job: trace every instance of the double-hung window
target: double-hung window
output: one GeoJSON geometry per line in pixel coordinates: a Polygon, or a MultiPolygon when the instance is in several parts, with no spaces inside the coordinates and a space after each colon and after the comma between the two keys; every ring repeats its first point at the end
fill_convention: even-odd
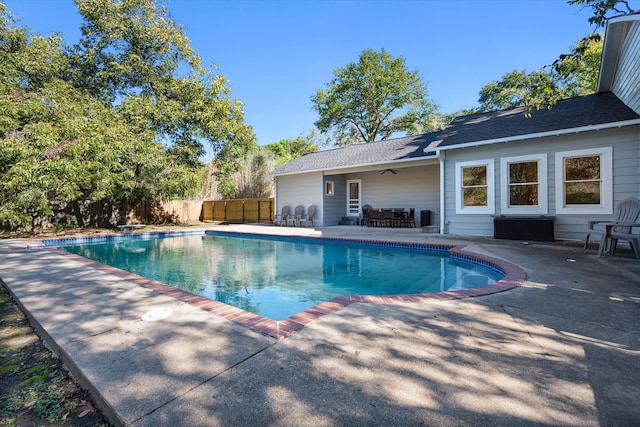
{"type": "Polygon", "coordinates": [[[611,214],[613,210],[612,201],[613,186],[612,147],[601,148],[561,152],[556,153],[556,213],[561,214],[611,214]]]}
{"type": "Polygon", "coordinates": [[[485,160],[456,163],[456,213],[461,214],[493,214],[495,210],[494,203],[494,163],[493,159],[485,160]]]}
{"type": "Polygon", "coordinates": [[[501,212],[507,214],[548,214],[547,197],[547,158],[546,154],[501,158],[501,212]]]}

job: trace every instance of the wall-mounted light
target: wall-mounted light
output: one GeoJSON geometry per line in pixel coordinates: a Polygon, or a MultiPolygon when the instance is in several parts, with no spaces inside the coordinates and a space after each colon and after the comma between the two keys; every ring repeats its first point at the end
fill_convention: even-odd
{"type": "Polygon", "coordinates": [[[325,195],[328,196],[333,196],[334,194],[334,182],[332,181],[326,181],[325,184],[325,195]]]}

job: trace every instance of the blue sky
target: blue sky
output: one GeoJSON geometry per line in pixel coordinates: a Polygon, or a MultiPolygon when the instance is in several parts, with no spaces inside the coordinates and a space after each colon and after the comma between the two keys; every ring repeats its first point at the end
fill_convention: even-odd
{"type": "MultiPolygon", "coordinates": [[[[305,0],[173,0],[166,3],[173,19],[184,27],[193,47],[198,51],[205,65],[217,64],[217,71],[227,78],[232,89],[231,95],[245,104],[245,122],[252,126],[261,145],[310,133],[317,118],[310,99],[317,89],[324,88],[333,76],[334,70],[356,60],[363,49],[386,49],[392,56],[404,56],[408,70],[417,70],[428,87],[428,94],[444,113],[477,106],[478,93],[482,86],[515,69],[533,71],[551,63],[559,54],[567,52],[572,44],[592,30],[588,22],[589,10],[569,5],[563,0],[305,0]]],[[[78,41],[80,20],[72,0],[3,0],[11,12],[20,18],[19,24],[44,35],[59,31],[69,45],[78,41]]]]}

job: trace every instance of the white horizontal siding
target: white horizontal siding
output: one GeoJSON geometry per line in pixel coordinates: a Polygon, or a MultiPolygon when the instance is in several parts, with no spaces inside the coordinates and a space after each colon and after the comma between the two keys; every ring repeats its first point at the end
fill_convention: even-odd
{"type": "Polygon", "coordinates": [[[640,21],[635,21],[630,27],[621,52],[620,60],[614,81],[612,90],[624,103],[635,111],[640,113],[640,48],[640,21]]]}
{"type": "Polygon", "coordinates": [[[493,219],[491,215],[457,215],[455,209],[455,163],[469,160],[493,158],[495,178],[495,213],[501,215],[500,192],[501,179],[500,172],[500,158],[507,157],[547,153],[547,163],[548,215],[556,216],[555,227],[555,235],[557,239],[583,240],[588,220],[610,220],[613,216],[594,217],[590,215],[556,215],[555,202],[555,152],[613,146],[613,193],[614,206],[627,197],[640,197],[640,127],[634,126],[625,128],[619,128],[515,142],[495,144],[473,148],[447,151],[445,163],[445,220],[450,223],[444,227],[444,233],[458,235],[493,235],[493,219]]]}
{"type": "Polygon", "coordinates": [[[323,208],[323,181],[321,172],[315,172],[296,175],[276,177],[276,214],[280,214],[283,206],[289,206],[292,213],[296,206],[301,205],[305,207],[305,214],[308,207],[312,205],[316,206],[316,219],[314,222],[316,226],[322,226],[323,208]]]}

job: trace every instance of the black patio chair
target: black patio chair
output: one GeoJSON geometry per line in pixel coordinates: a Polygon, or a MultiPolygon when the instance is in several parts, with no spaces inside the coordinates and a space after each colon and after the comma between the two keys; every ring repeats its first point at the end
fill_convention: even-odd
{"type": "Polygon", "coordinates": [[[408,213],[405,213],[402,218],[402,226],[410,227],[411,226],[415,228],[417,226],[415,222],[415,208],[410,208],[408,213]]]}
{"type": "Polygon", "coordinates": [[[380,210],[380,222],[382,226],[392,226],[393,224],[394,218],[393,209],[387,209],[385,208],[380,210]]]}

